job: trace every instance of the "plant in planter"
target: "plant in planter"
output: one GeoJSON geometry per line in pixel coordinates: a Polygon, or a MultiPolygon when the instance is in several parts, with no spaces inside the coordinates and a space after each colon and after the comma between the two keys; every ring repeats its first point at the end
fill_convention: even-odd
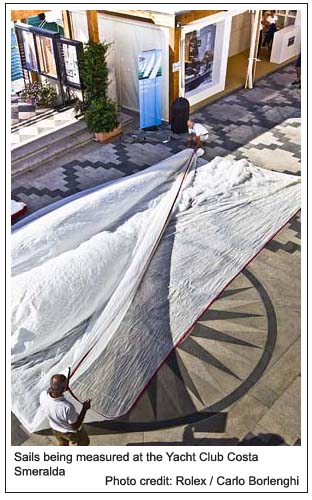
{"type": "Polygon", "coordinates": [[[119,123],[117,118],[116,107],[115,103],[110,99],[102,98],[93,99],[85,113],[85,117],[88,128],[93,132],[97,133],[104,132],[108,133],[112,131],[118,127],[119,123]]]}
{"type": "Polygon", "coordinates": [[[109,83],[108,76],[108,69],[106,60],[106,56],[109,48],[109,44],[97,42],[99,43],[89,41],[83,46],[83,50],[79,54],[79,65],[83,86],[84,101],[87,106],[93,99],[97,99],[101,97],[107,97],[107,91],[109,83]]]}
{"type": "Polygon", "coordinates": [[[31,103],[39,108],[49,108],[54,106],[55,101],[57,97],[57,93],[54,87],[47,82],[42,83],[40,82],[35,82],[27,85],[20,93],[20,97],[27,102],[31,103]]]}
{"type": "Polygon", "coordinates": [[[103,43],[96,43],[90,41],[84,45],[83,49],[79,55],[79,65],[82,83],[83,83],[83,94],[84,100],[76,105],[76,110],[85,115],[86,122],[89,129],[96,134],[97,140],[104,142],[112,137],[121,133],[121,127],[118,121],[116,105],[112,100],[108,98],[109,74],[106,59],[109,44],[103,43]]]}

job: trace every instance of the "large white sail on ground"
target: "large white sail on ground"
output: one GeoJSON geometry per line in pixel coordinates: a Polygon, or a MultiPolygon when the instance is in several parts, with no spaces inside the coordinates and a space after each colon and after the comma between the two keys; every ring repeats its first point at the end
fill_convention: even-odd
{"type": "Polygon", "coordinates": [[[56,372],[67,373],[67,366],[73,366],[72,388],[80,399],[91,397],[93,408],[105,418],[115,418],[128,411],[159,366],[208,305],[230,281],[300,207],[300,178],[263,170],[245,161],[231,161],[219,158],[197,167],[192,151],[186,150],[138,174],[126,178],[73,201],[22,227],[13,233],[12,324],[12,406],[15,413],[28,430],[33,431],[45,426],[38,405],[39,392],[47,386],[50,375],[56,372]],[[178,202],[163,235],[175,198],[178,202]],[[188,166],[189,172],[180,192],[182,176],[188,166]]]}

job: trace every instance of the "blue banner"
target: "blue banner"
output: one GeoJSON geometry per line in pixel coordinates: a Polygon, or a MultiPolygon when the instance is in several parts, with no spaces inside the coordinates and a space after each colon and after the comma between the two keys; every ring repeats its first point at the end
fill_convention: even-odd
{"type": "Polygon", "coordinates": [[[160,125],[161,123],[162,110],[161,101],[162,74],[161,59],[161,49],[155,49],[140,53],[138,62],[139,74],[139,91],[140,113],[140,128],[145,128],[160,125]]]}

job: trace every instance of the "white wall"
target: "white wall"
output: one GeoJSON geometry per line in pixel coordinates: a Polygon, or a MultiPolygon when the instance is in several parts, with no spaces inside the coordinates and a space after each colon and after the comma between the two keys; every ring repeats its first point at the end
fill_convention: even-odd
{"type": "MultiPolygon", "coordinates": [[[[113,43],[109,52],[108,63],[110,70],[110,79],[112,82],[110,86],[110,95],[119,105],[139,112],[139,91],[138,68],[138,56],[141,51],[155,49],[162,49],[162,119],[168,121],[169,115],[169,30],[163,27],[155,26],[151,24],[129,19],[122,19],[115,16],[98,13],[99,33],[101,42],[113,43]]],[[[72,11],[72,16],[73,32],[74,39],[84,42],[88,42],[88,33],[87,20],[85,11],[72,11]]]]}
{"type": "MultiPolygon", "coordinates": [[[[108,89],[108,96],[116,102],[121,107],[120,97],[117,90],[117,82],[115,62],[116,58],[116,44],[112,44],[108,51],[107,56],[107,62],[109,74],[109,79],[110,83],[108,89]]],[[[85,11],[72,11],[71,13],[73,29],[73,38],[82,42],[85,43],[89,40],[88,29],[86,13],[85,11]]]]}
{"type": "Polygon", "coordinates": [[[71,11],[71,15],[73,30],[73,38],[84,43],[88,41],[88,29],[86,13],[85,11],[71,11]]]}
{"type": "Polygon", "coordinates": [[[251,30],[251,12],[245,12],[240,14],[239,14],[232,17],[232,23],[230,41],[229,48],[229,52],[228,56],[230,57],[234,55],[242,52],[248,50],[250,46],[251,30]]]}
{"type": "Polygon", "coordinates": [[[138,111],[139,107],[138,57],[141,51],[156,49],[162,49],[162,119],[169,121],[169,75],[168,71],[169,67],[169,29],[134,20],[128,19],[123,19],[109,15],[98,14],[100,41],[114,42],[115,62],[117,85],[117,93],[119,94],[121,105],[127,108],[138,111]]]}

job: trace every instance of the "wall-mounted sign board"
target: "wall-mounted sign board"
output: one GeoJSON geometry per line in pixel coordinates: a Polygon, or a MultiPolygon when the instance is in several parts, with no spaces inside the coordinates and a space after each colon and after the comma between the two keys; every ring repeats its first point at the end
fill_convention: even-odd
{"type": "Polygon", "coordinates": [[[181,66],[181,62],[179,61],[180,62],[173,63],[172,66],[172,72],[176,72],[180,70],[181,66]]]}
{"type": "Polygon", "coordinates": [[[59,62],[57,46],[57,41],[60,37],[60,34],[52,31],[22,23],[14,25],[17,38],[21,60],[22,68],[27,70],[36,72],[40,74],[54,79],[58,79],[59,66],[59,62]]]}
{"type": "Polygon", "coordinates": [[[21,60],[22,68],[29,71],[33,71],[41,75],[57,80],[68,86],[80,89],[82,86],[79,73],[78,59],[79,51],[83,49],[81,42],[61,37],[59,33],[23,23],[15,24],[15,29],[21,60]]]}
{"type": "Polygon", "coordinates": [[[81,82],[79,70],[79,53],[82,49],[82,43],[78,41],[68,39],[61,37],[60,40],[60,47],[63,65],[63,80],[66,85],[79,89],[81,89],[81,82]]]}

